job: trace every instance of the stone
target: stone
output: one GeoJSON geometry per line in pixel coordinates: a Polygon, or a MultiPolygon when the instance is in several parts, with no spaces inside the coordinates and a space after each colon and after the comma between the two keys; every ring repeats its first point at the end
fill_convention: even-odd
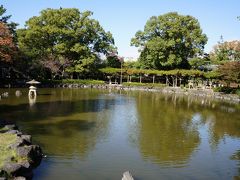
{"type": "Polygon", "coordinates": [[[6,163],[3,167],[2,169],[8,173],[9,175],[14,176],[19,176],[17,175],[22,173],[20,172],[24,171],[24,169],[20,164],[9,162],[11,163],[6,163]]]}
{"type": "Polygon", "coordinates": [[[21,157],[25,157],[29,158],[30,162],[31,165],[36,166],[40,164],[42,157],[42,151],[40,147],[36,145],[32,145],[28,146],[18,147],[16,151],[17,151],[17,154],[21,157]]]}
{"type": "Polygon", "coordinates": [[[20,90],[16,90],[15,95],[18,97],[22,95],[22,92],[20,90]]]}
{"type": "Polygon", "coordinates": [[[21,146],[24,146],[25,144],[23,139],[19,137],[18,137],[17,141],[13,144],[12,144],[7,148],[14,149],[15,149],[21,146]]]}
{"type": "Polygon", "coordinates": [[[10,125],[5,125],[4,128],[10,130],[17,130],[17,126],[13,124],[8,124],[10,125]]]}
{"type": "Polygon", "coordinates": [[[31,135],[21,135],[21,139],[23,139],[24,143],[28,145],[32,144],[31,143],[31,139],[32,141],[31,135]]]}
{"type": "Polygon", "coordinates": [[[26,178],[21,176],[17,177],[16,177],[12,180],[26,180],[26,178]]]}
{"type": "Polygon", "coordinates": [[[134,180],[134,179],[130,173],[131,172],[127,171],[123,173],[123,175],[122,180],[134,180]]]}
{"type": "Polygon", "coordinates": [[[8,176],[6,171],[2,170],[0,170],[0,180],[5,180],[7,177],[8,176]]]}
{"type": "Polygon", "coordinates": [[[19,136],[23,134],[19,131],[17,130],[10,130],[5,133],[12,134],[17,134],[19,136]]]}

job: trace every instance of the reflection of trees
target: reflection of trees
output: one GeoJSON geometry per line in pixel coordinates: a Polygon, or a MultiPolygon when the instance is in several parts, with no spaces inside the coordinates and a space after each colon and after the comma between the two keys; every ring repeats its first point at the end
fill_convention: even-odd
{"type": "Polygon", "coordinates": [[[162,95],[155,93],[138,92],[136,95],[138,112],[139,114],[138,137],[137,137],[141,152],[144,156],[160,163],[168,164],[169,163],[177,164],[186,163],[195,149],[197,148],[200,142],[200,138],[198,133],[199,125],[207,125],[208,129],[207,133],[209,133],[209,141],[213,148],[217,146],[221,139],[224,139],[225,136],[240,137],[240,123],[239,110],[237,105],[232,105],[221,102],[217,102],[207,98],[205,99],[188,96],[188,97],[172,95],[162,95]],[[195,121],[193,117],[198,114],[199,118],[195,121]]]}
{"type": "Polygon", "coordinates": [[[165,97],[165,100],[157,94],[153,94],[141,96],[141,93],[139,93],[138,104],[139,121],[140,125],[139,130],[139,144],[141,152],[144,156],[165,165],[178,165],[185,164],[188,160],[193,152],[199,144],[200,140],[196,125],[192,122],[191,117],[193,113],[192,111],[186,111],[187,103],[179,104],[175,96],[169,97],[165,97]]]}
{"type": "Polygon", "coordinates": [[[238,172],[238,176],[235,176],[234,179],[237,179],[235,180],[240,179],[240,150],[238,150],[229,158],[232,160],[238,161],[237,162],[238,172]]]}
{"type": "Polygon", "coordinates": [[[232,112],[227,111],[227,113],[220,108],[224,106],[219,106],[219,108],[216,108],[212,110],[206,110],[202,112],[202,123],[206,124],[207,122],[209,126],[209,137],[210,143],[214,149],[215,148],[216,148],[221,140],[223,140],[226,136],[235,137],[240,137],[240,130],[239,132],[240,126],[240,121],[239,112],[236,111],[232,112]]]}
{"type": "Polygon", "coordinates": [[[117,103],[114,98],[105,96],[101,98],[99,91],[83,90],[71,90],[73,89],[59,90],[55,89],[53,90],[44,92],[44,90],[41,91],[42,95],[38,95],[37,103],[35,105],[34,109],[30,108],[27,101],[20,104],[10,103],[4,105],[0,105],[0,110],[1,118],[16,121],[19,126],[24,128],[23,131],[32,135],[33,135],[35,141],[43,147],[45,153],[49,154],[69,156],[72,155],[83,157],[94,147],[99,138],[103,138],[108,132],[109,114],[104,112],[113,107],[111,105],[122,103],[122,101],[117,103]]]}

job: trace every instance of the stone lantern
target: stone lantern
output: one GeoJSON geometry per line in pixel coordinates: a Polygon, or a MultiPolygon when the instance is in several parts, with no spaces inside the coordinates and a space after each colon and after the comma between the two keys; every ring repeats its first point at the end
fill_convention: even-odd
{"type": "Polygon", "coordinates": [[[36,97],[37,95],[37,88],[33,85],[39,84],[41,83],[37,81],[33,79],[33,80],[26,82],[26,83],[31,85],[29,88],[29,94],[28,92],[29,97],[36,97]]]}

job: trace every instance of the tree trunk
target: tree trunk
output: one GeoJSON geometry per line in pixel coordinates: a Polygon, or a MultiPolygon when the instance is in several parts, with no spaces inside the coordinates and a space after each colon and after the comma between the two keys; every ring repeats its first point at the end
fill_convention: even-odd
{"type": "Polygon", "coordinates": [[[177,81],[178,77],[176,75],[175,82],[175,87],[177,87],[177,81]]]}

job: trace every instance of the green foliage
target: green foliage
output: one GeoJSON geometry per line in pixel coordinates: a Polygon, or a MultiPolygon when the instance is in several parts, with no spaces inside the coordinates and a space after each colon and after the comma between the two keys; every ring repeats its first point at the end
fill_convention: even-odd
{"type": "Polygon", "coordinates": [[[214,88],[214,91],[217,92],[222,92],[226,94],[236,94],[240,96],[240,89],[239,88],[229,87],[223,86],[225,87],[220,87],[214,88]]]}
{"type": "Polygon", "coordinates": [[[137,68],[135,69],[140,69],[139,62],[140,61],[125,61],[123,65],[124,68],[128,69],[137,68]]]}
{"type": "Polygon", "coordinates": [[[117,68],[110,68],[109,67],[105,68],[99,69],[100,72],[110,75],[116,75],[120,73],[121,73],[121,69],[117,68]]]}
{"type": "Polygon", "coordinates": [[[104,84],[104,81],[98,80],[83,80],[77,79],[79,80],[73,79],[75,80],[71,79],[66,79],[62,80],[62,83],[71,84],[86,84],[84,85],[91,84],[93,85],[98,84],[104,84]]]}
{"type": "Polygon", "coordinates": [[[89,85],[104,84],[104,81],[99,80],[95,80],[81,79],[65,79],[63,80],[46,80],[41,83],[46,84],[78,84],[89,85]]]}
{"type": "Polygon", "coordinates": [[[135,45],[141,49],[140,59],[139,59],[144,68],[151,69],[164,69],[185,68],[189,68],[188,59],[196,56],[203,53],[203,48],[207,41],[206,35],[202,33],[198,20],[191,16],[183,16],[176,13],[168,13],[157,17],[153,15],[147,22],[145,26],[144,31],[138,31],[135,36],[131,41],[131,45],[135,45]]]}
{"type": "Polygon", "coordinates": [[[27,21],[24,29],[20,29],[17,31],[18,35],[19,47],[25,54],[27,56],[34,60],[33,64],[38,64],[38,66],[43,67],[49,70],[53,73],[57,63],[62,59],[64,59],[64,65],[57,67],[61,73],[66,72],[73,73],[77,73],[93,71],[99,61],[100,54],[106,54],[114,49],[114,41],[110,32],[105,32],[103,28],[100,26],[99,22],[91,18],[92,12],[89,11],[81,12],[77,9],[73,8],[63,8],[58,9],[46,9],[40,12],[40,16],[34,16],[27,21]],[[46,65],[53,64],[52,66],[44,66],[46,65]]]}
{"type": "Polygon", "coordinates": [[[145,83],[131,82],[124,82],[123,85],[126,86],[137,86],[150,87],[150,88],[155,87],[165,87],[166,85],[165,84],[153,83],[155,84],[151,83],[145,83]]]}
{"type": "Polygon", "coordinates": [[[210,59],[209,54],[204,54],[204,56],[202,57],[194,57],[190,59],[189,58],[189,63],[192,69],[196,69],[208,71],[210,69],[208,68],[211,63],[210,59]]]}
{"type": "MultiPolygon", "coordinates": [[[[151,70],[137,69],[127,68],[129,69],[123,68],[125,69],[122,69],[123,74],[130,75],[138,75],[143,74],[150,75],[167,76],[172,76],[170,75],[179,76],[186,76],[201,77],[205,76],[205,74],[209,75],[209,78],[211,74],[209,73],[205,73],[201,71],[197,70],[187,70],[183,69],[167,70],[166,71],[160,70],[151,70]]],[[[104,68],[100,69],[101,72],[110,75],[118,75],[121,73],[121,69],[117,68],[104,68]]],[[[214,76],[214,73],[211,75],[214,76]]],[[[216,75],[217,77],[217,74],[216,75]]]]}
{"type": "Polygon", "coordinates": [[[220,75],[217,71],[209,71],[211,72],[206,72],[204,73],[204,77],[207,79],[219,79],[220,75]]]}
{"type": "Polygon", "coordinates": [[[108,55],[106,61],[106,66],[108,67],[117,68],[121,68],[121,63],[124,63],[122,62],[121,62],[119,57],[116,55],[108,55]]]}

